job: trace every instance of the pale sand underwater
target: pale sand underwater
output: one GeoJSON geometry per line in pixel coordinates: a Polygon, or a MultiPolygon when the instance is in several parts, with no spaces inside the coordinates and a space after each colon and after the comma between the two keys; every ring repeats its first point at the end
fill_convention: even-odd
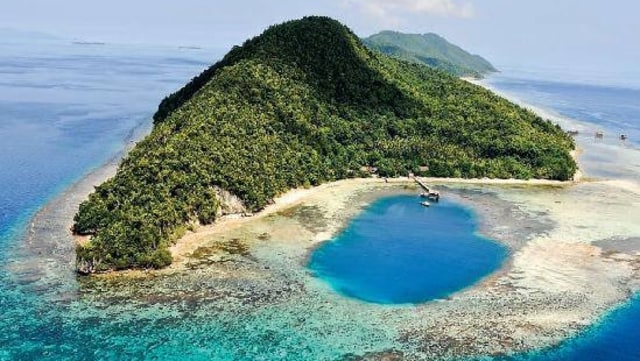
{"type": "MultiPolygon", "coordinates": [[[[48,279],[70,284],[71,291],[52,297],[74,303],[80,317],[143,317],[180,317],[187,302],[190,311],[213,323],[235,324],[247,333],[219,340],[221,350],[240,339],[250,345],[259,336],[273,329],[282,350],[314,359],[336,359],[343,355],[368,355],[369,359],[400,357],[408,360],[452,356],[508,354],[552,345],[576,334],[640,289],[640,184],[632,179],[595,179],[587,172],[585,180],[578,182],[428,179],[445,196],[473,208],[480,217],[482,233],[506,245],[512,253],[502,269],[477,284],[445,299],[419,305],[379,306],[345,298],[309,273],[306,264],[309,255],[318,245],[334,237],[360,211],[379,196],[419,192],[409,179],[362,179],[342,181],[288,192],[259,214],[244,218],[230,216],[213,226],[203,227],[181,239],[172,249],[176,262],[168,269],[150,272],[136,271],[81,278],[77,286],[73,272],[73,240],[68,231],[75,208],[96,184],[113,174],[113,164],[85,179],[39,212],[28,235],[23,259],[9,266],[21,275],[44,275],[48,279]]],[[[259,347],[241,351],[248,357],[259,355],[265,350],[259,347]]],[[[638,156],[632,149],[615,151],[630,155],[622,161],[638,156]]],[[[580,145],[587,156],[592,147],[580,145]]]]}

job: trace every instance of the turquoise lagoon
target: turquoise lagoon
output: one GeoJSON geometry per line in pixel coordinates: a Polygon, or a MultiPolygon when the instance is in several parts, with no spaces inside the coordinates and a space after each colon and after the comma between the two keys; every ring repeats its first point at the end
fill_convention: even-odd
{"type": "Polygon", "coordinates": [[[382,198],[373,203],[349,224],[337,238],[322,245],[312,254],[309,265],[314,274],[329,283],[335,290],[347,296],[374,303],[389,304],[421,303],[440,298],[445,298],[452,293],[468,287],[498,269],[502,264],[508,253],[505,247],[476,233],[477,223],[476,216],[468,209],[451,201],[443,200],[427,208],[420,205],[421,199],[414,195],[404,195],[382,198]]]}

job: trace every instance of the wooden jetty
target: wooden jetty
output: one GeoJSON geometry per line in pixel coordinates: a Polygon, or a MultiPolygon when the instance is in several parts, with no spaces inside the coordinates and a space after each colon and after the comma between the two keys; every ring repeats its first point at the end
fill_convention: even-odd
{"type": "Polygon", "coordinates": [[[436,191],[431,190],[428,185],[427,185],[421,180],[417,177],[414,176],[413,178],[415,182],[426,191],[421,194],[421,197],[426,198],[427,198],[433,201],[438,202],[440,198],[440,193],[436,191]]]}
{"type": "Polygon", "coordinates": [[[417,177],[414,176],[413,178],[415,182],[423,188],[426,192],[430,192],[430,188],[421,180],[417,177]]]}

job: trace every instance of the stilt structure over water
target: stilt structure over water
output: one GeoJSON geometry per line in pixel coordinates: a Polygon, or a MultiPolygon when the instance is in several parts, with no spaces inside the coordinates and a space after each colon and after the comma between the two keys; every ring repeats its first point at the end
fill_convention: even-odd
{"type": "MultiPolygon", "coordinates": [[[[600,130],[597,130],[593,132],[594,136],[595,139],[599,141],[605,139],[605,132],[600,130]]],[[[574,138],[581,134],[580,131],[576,130],[570,130],[565,133],[574,138]]],[[[618,136],[619,141],[625,141],[629,139],[627,134],[623,133],[618,136]]]]}
{"type": "Polygon", "coordinates": [[[440,198],[440,193],[431,189],[421,180],[417,177],[413,175],[413,178],[417,184],[421,186],[424,190],[425,192],[421,194],[421,197],[426,198],[427,198],[436,202],[438,202],[440,198]]]}

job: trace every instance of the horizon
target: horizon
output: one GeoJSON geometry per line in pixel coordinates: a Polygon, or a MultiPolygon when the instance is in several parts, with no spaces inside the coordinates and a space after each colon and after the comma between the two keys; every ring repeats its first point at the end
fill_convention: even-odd
{"type": "Polygon", "coordinates": [[[255,0],[241,0],[231,3],[211,4],[204,0],[186,0],[178,4],[156,4],[148,0],[143,0],[133,3],[117,0],[107,3],[86,3],[79,0],[69,0],[62,4],[53,4],[44,0],[26,0],[5,5],[5,10],[0,16],[0,28],[42,33],[68,39],[123,44],[171,46],[193,46],[222,50],[241,44],[247,39],[259,34],[268,26],[310,15],[330,16],[348,26],[361,38],[386,30],[417,34],[434,33],[472,53],[480,55],[496,65],[524,67],[561,67],[594,71],[604,68],[612,68],[619,72],[635,73],[640,62],[640,50],[628,45],[633,42],[633,34],[640,33],[640,25],[634,17],[640,9],[640,4],[626,2],[613,6],[601,0],[594,1],[586,5],[576,0],[566,0],[561,4],[548,0],[513,3],[503,0],[368,0],[332,0],[322,3],[296,2],[292,0],[262,2],[255,0]]]}

